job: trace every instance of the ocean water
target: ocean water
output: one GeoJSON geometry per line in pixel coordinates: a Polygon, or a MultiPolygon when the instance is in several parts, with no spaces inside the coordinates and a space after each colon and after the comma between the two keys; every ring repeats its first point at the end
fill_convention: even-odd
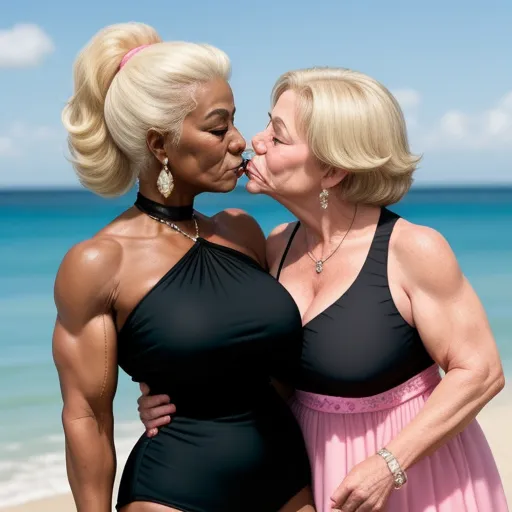
{"type": "MultiPolygon", "coordinates": [[[[53,299],[53,282],[60,260],[72,245],[92,235],[134,201],[134,192],[121,199],[107,201],[83,191],[0,191],[0,506],[13,504],[68,491],[64,460],[63,437],[60,420],[61,400],[56,371],[52,361],[51,340],[55,314],[53,299]]],[[[494,189],[434,189],[416,188],[392,209],[412,221],[436,228],[448,239],[458,258],[460,265],[479,295],[486,310],[500,350],[506,373],[512,375],[512,188],[494,189]]],[[[249,195],[241,188],[227,195],[206,195],[199,198],[196,207],[208,215],[227,207],[243,208],[256,217],[266,233],[278,223],[293,219],[287,211],[269,198],[249,195]]],[[[116,444],[121,468],[134,440],[142,431],[136,411],[137,386],[121,371],[115,403],[116,425],[116,444]]]]}

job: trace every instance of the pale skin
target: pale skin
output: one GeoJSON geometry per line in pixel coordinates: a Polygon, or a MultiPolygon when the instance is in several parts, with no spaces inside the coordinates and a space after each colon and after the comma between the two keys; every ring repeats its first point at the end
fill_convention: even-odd
{"type": "MultiPolygon", "coordinates": [[[[397,459],[404,471],[430,454],[464,429],[478,413],[504,386],[504,377],[498,351],[484,310],[476,294],[463,274],[447,241],[435,230],[399,219],[391,236],[388,265],[390,291],[398,311],[409,324],[417,328],[424,344],[433,359],[447,373],[422,410],[386,447],[397,459]]],[[[270,195],[284,205],[302,222],[279,280],[296,301],[305,324],[338,299],[356,278],[367,255],[379,217],[379,207],[359,204],[354,225],[340,248],[325,265],[322,274],[316,274],[313,262],[307,254],[308,249],[318,258],[329,255],[346,232],[354,214],[355,205],[344,201],[336,191],[336,185],[342,186],[346,172],[340,169],[327,169],[316,163],[296,122],[296,96],[291,90],[280,97],[271,114],[271,121],[266,130],[253,139],[253,146],[257,154],[248,168],[250,181],[247,187],[250,192],[270,195]],[[330,189],[328,210],[319,209],[318,194],[324,188],[330,189]]],[[[384,460],[379,455],[374,455],[353,467],[337,489],[332,489],[332,508],[347,512],[366,512],[383,510],[393,487],[392,478],[384,460]]],[[[139,398],[139,409],[149,435],[154,435],[157,427],[170,418],[171,410],[167,410],[168,396],[139,398]]],[[[270,272],[275,275],[293,225],[281,225],[273,230],[267,240],[266,254],[270,272]]]]}
{"type": "MultiPolygon", "coordinates": [[[[111,512],[116,462],[113,435],[114,422],[112,406],[117,384],[116,337],[119,330],[134,307],[155,284],[188,250],[193,242],[143,214],[137,208],[130,208],[92,238],[77,245],[68,252],[60,266],[55,285],[55,301],[58,313],[53,338],[53,353],[59,376],[64,404],[62,418],[66,440],[66,454],[68,477],[78,512],[111,512]]],[[[149,199],[174,206],[192,203],[194,196],[204,191],[227,192],[235,186],[245,142],[233,124],[234,106],[231,89],[224,80],[216,80],[203,85],[196,93],[197,108],[185,119],[180,143],[176,148],[167,135],[148,131],[147,145],[155,157],[153,166],[141,174],[139,189],[149,199]],[[174,172],[175,190],[167,201],[157,192],[156,179],[166,155],[174,172]]],[[[200,235],[212,242],[239,250],[265,266],[265,239],[258,224],[244,212],[230,208],[210,218],[198,214],[200,235]]],[[[313,512],[311,492],[307,487],[290,499],[280,512],[313,512]]],[[[122,508],[121,512],[180,512],[172,508],[150,502],[134,502],[122,508]]],[[[179,222],[181,228],[190,233],[194,232],[192,221],[179,222]]]]}

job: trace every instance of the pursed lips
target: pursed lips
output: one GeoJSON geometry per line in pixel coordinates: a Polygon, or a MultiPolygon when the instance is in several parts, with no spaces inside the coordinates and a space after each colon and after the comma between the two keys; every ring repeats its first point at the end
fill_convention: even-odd
{"type": "Polygon", "coordinates": [[[257,168],[253,162],[252,163],[252,159],[248,164],[246,169],[248,173],[253,175],[258,179],[261,181],[263,181],[263,179],[257,168]]]}

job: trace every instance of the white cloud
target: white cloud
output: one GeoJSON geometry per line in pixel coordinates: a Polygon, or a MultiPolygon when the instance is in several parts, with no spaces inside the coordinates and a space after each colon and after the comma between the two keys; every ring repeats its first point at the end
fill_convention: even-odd
{"type": "Polygon", "coordinates": [[[14,139],[20,139],[28,137],[32,140],[39,141],[44,141],[60,139],[63,137],[63,129],[60,130],[46,125],[35,125],[35,126],[19,121],[12,124],[7,131],[8,135],[14,139]]]}
{"type": "Polygon", "coordinates": [[[468,126],[469,122],[468,117],[464,113],[457,111],[449,111],[443,115],[440,121],[440,130],[443,135],[457,139],[461,139],[467,135],[468,126]]]}
{"type": "Polygon", "coordinates": [[[21,121],[13,123],[4,129],[0,129],[0,188],[7,187],[74,187],[78,186],[78,181],[67,159],[68,151],[66,143],[66,133],[63,127],[59,126],[39,125],[21,121]]]}
{"type": "MultiPolygon", "coordinates": [[[[21,122],[16,122],[5,130],[0,132],[0,175],[12,166],[13,161],[15,162],[20,158],[24,158],[28,153],[36,155],[39,163],[46,159],[51,159],[58,155],[63,155],[64,143],[65,136],[63,131],[50,126],[38,125],[33,125],[21,122]]],[[[37,166],[32,166],[37,171],[37,166]]]]}
{"type": "Polygon", "coordinates": [[[487,109],[475,112],[465,112],[457,110],[448,110],[432,130],[426,131],[422,141],[427,149],[458,149],[471,150],[512,149],[512,90],[494,105],[487,109]]]}
{"type": "Polygon", "coordinates": [[[50,37],[38,25],[32,24],[18,24],[7,30],[0,30],[0,68],[18,68],[33,67],[39,64],[46,56],[54,51],[55,47],[50,37]]]}

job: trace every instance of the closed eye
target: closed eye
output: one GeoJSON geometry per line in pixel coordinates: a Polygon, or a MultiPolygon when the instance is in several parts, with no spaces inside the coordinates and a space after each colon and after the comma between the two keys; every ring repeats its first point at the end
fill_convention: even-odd
{"type": "Polygon", "coordinates": [[[220,137],[222,137],[227,133],[228,129],[226,128],[227,129],[217,130],[213,130],[209,132],[213,134],[214,135],[220,137]]]}

